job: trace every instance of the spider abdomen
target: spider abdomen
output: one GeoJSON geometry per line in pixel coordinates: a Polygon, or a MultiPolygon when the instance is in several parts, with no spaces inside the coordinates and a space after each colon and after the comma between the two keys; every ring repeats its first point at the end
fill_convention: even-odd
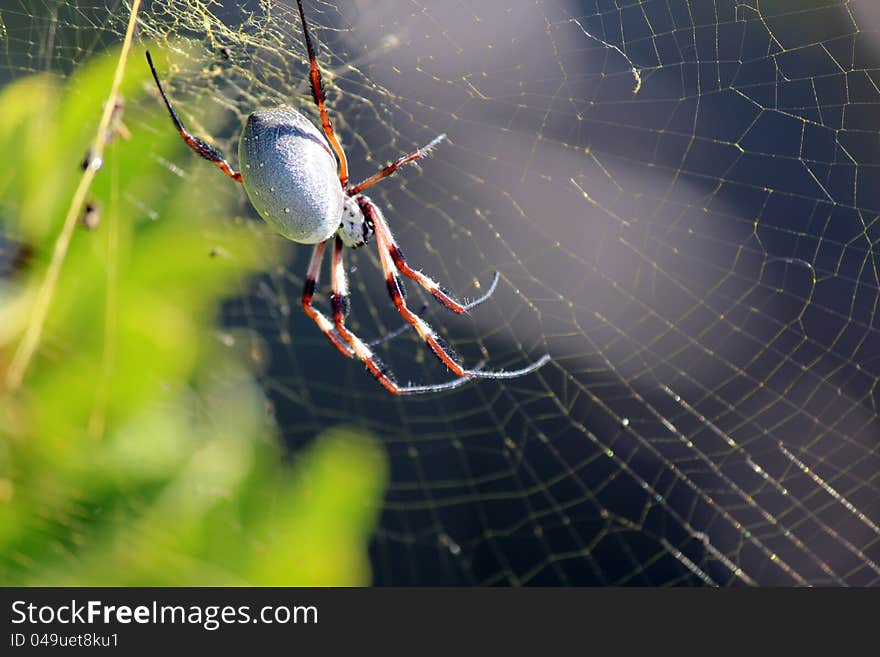
{"type": "Polygon", "coordinates": [[[251,114],[242,132],[239,144],[239,158],[243,185],[252,204],[263,219],[284,237],[300,243],[311,244],[322,242],[334,234],[339,227],[343,211],[344,195],[337,173],[337,162],[324,135],[303,115],[291,107],[285,106],[267,110],[260,110],[251,114]]]}

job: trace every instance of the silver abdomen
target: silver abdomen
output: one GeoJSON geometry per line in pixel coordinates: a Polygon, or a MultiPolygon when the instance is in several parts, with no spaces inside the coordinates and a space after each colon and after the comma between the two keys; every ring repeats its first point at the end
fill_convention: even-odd
{"type": "Polygon", "coordinates": [[[325,137],[317,127],[295,109],[286,106],[267,110],[260,110],[251,114],[242,132],[239,144],[239,160],[244,187],[252,204],[264,220],[284,237],[300,243],[313,244],[328,239],[340,228],[345,197],[338,178],[336,160],[325,137]]]}

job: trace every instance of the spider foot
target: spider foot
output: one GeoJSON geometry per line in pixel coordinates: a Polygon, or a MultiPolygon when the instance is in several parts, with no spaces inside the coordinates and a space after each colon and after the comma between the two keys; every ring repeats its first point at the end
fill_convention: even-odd
{"type": "Polygon", "coordinates": [[[545,355],[526,367],[515,370],[503,370],[485,371],[480,368],[465,371],[465,376],[469,378],[492,379],[508,379],[517,378],[531,373],[537,370],[551,360],[549,353],[545,355]]]}
{"type": "Polygon", "coordinates": [[[526,367],[515,370],[501,370],[489,371],[483,370],[486,361],[480,361],[472,370],[466,370],[463,376],[444,383],[419,386],[398,387],[397,394],[404,395],[412,395],[439,392],[458,388],[475,379],[510,379],[520,377],[536,371],[551,360],[550,354],[546,354],[526,367]]]}
{"type": "Polygon", "coordinates": [[[487,291],[480,296],[466,303],[461,303],[455,300],[446,288],[430,281],[426,289],[431,293],[435,300],[448,309],[458,314],[463,314],[478,306],[490,298],[494,293],[500,279],[500,274],[497,271],[493,273],[492,281],[487,291]]]}
{"type": "MultiPolygon", "coordinates": [[[[463,376],[444,383],[416,386],[398,387],[397,394],[404,395],[411,395],[437,392],[455,389],[462,386],[475,378],[472,376],[463,376]]],[[[485,361],[481,360],[475,366],[472,372],[480,372],[485,365],[485,361]]]]}
{"type": "Polygon", "coordinates": [[[498,271],[494,272],[492,281],[487,291],[479,297],[463,305],[466,312],[481,304],[490,298],[496,289],[500,278],[500,275],[498,271]]]}
{"type": "Polygon", "coordinates": [[[446,133],[442,133],[436,137],[430,142],[426,145],[418,149],[419,156],[423,158],[431,154],[432,151],[443,141],[448,138],[446,133]]]}
{"type": "MultiPolygon", "coordinates": [[[[469,311],[483,303],[490,298],[495,291],[499,282],[500,275],[497,271],[494,272],[492,281],[487,291],[480,296],[463,305],[464,311],[469,311]]],[[[387,334],[372,341],[366,344],[371,348],[388,342],[398,337],[412,328],[410,323],[404,322],[401,326],[387,334]]],[[[423,304],[416,314],[421,315],[427,310],[428,304],[423,304]]]]}

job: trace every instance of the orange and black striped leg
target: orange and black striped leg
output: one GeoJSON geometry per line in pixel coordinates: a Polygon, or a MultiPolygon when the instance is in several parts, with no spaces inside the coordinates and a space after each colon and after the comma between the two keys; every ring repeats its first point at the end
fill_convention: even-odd
{"type": "Polygon", "coordinates": [[[160,93],[173,122],[181,136],[189,147],[202,157],[212,162],[229,177],[238,182],[242,182],[241,174],[233,169],[220,150],[201,139],[192,135],[187,131],[172,105],[160,80],[148,50],[145,55],[160,93]]]}
{"type": "Polygon", "coordinates": [[[406,390],[406,394],[412,394],[450,389],[462,385],[462,382],[475,378],[488,379],[508,379],[517,378],[535,371],[547,363],[551,358],[546,354],[531,364],[518,370],[505,370],[486,371],[482,370],[482,362],[472,369],[466,370],[457,361],[448,348],[441,344],[439,337],[427,323],[407,307],[401,282],[398,276],[391,250],[392,244],[387,241],[385,231],[379,230],[377,225],[376,234],[380,258],[388,289],[396,308],[403,318],[414,327],[419,335],[427,344],[444,365],[459,378],[446,384],[412,387],[406,390]]]}
{"type": "Polygon", "coordinates": [[[350,349],[334,331],[333,325],[326,316],[315,308],[312,303],[320,272],[321,264],[326,247],[330,239],[315,245],[312,255],[302,294],[302,306],[305,312],[318,326],[330,341],[340,352],[349,358],[353,355],[350,349]]]}
{"type": "Polygon", "coordinates": [[[403,318],[414,327],[417,332],[446,367],[459,378],[472,375],[461,366],[447,348],[442,345],[439,338],[432,328],[422,319],[410,310],[407,306],[401,281],[398,275],[396,266],[391,254],[391,245],[386,240],[385,233],[377,228],[376,233],[380,259],[389,293],[396,308],[403,318]]]}
{"type": "Polygon", "coordinates": [[[349,179],[347,160],[343,149],[336,136],[331,124],[326,107],[320,69],[317,64],[315,52],[305,17],[301,0],[297,0],[298,7],[301,20],[304,38],[310,65],[310,81],[313,98],[319,110],[323,130],[338,158],[339,169],[338,174],[340,182],[343,188],[347,187],[349,179]]]}
{"type": "Polygon", "coordinates": [[[349,309],[348,294],[348,284],[345,272],[342,252],[343,244],[340,238],[336,237],[334,247],[331,274],[333,294],[332,299],[335,329],[354,351],[354,355],[362,361],[370,372],[386,390],[394,394],[402,394],[403,390],[393,379],[390,372],[378,359],[366,344],[345,326],[345,319],[349,309]]]}
{"type": "Polygon", "coordinates": [[[385,178],[390,176],[404,166],[415,161],[428,156],[431,152],[442,140],[446,138],[446,134],[441,134],[425,146],[418,149],[400,158],[369,178],[354,186],[348,189],[347,192],[350,196],[354,196],[385,178]]]}
{"type": "MultiPolygon", "coordinates": [[[[407,395],[431,393],[455,389],[475,378],[505,379],[519,377],[534,371],[548,362],[550,356],[545,356],[534,363],[520,370],[486,372],[482,371],[483,361],[471,370],[464,370],[439,343],[437,336],[427,324],[407,308],[403,299],[401,287],[388,252],[379,245],[382,263],[397,310],[410,322],[446,365],[457,374],[457,378],[444,383],[418,386],[400,386],[394,380],[390,372],[373,353],[368,345],[346,328],[344,323],[348,307],[348,287],[342,255],[343,243],[338,236],[335,241],[331,273],[333,293],[333,309],[335,329],[350,346],[355,356],[364,363],[368,370],[387,391],[396,395],[407,395]]],[[[325,317],[311,308],[309,291],[314,289],[322,255],[327,243],[326,241],[315,247],[303,300],[304,307],[331,340],[337,339],[325,317]]]]}
{"type": "Polygon", "coordinates": [[[442,305],[458,314],[462,314],[467,310],[467,306],[454,299],[434,281],[427,276],[411,268],[407,263],[400,249],[395,242],[388,225],[380,209],[366,197],[362,195],[355,198],[359,206],[367,219],[371,221],[380,244],[386,244],[380,250],[387,253],[393,261],[393,268],[409,278],[414,280],[437,299],[442,305]]]}
{"type": "MultiPolygon", "coordinates": [[[[500,277],[498,272],[495,272],[492,282],[486,292],[464,305],[465,311],[469,311],[489,299],[492,295],[497,287],[500,277]]],[[[414,327],[405,321],[402,325],[387,334],[376,339],[368,343],[368,346],[375,347],[395,339],[414,327]]],[[[421,316],[427,309],[427,304],[423,304],[416,314],[421,316]]]]}

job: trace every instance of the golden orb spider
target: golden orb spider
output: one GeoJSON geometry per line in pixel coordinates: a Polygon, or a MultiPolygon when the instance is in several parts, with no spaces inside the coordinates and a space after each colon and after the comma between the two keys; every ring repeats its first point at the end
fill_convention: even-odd
{"type": "Polygon", "coordinates": [[[446,135],[440,135],[427,145],[405,155],[359,184],[350,185],[347,158],[333,130],[325,103],[321,76],[301,1],[297,2],[309,62],[311,91],[321,117],[321,130],[290,105],[255,111],[249,117],[240,137],[238,154],[241,171],[234,170],[221,151],[188,132],[173,107],[157,73],[149,52],[145,53],[159,91],[174,124],[187,145],[204,158],[215,163],[230,179],[242,183],[251,203],[263,219],[280,234],[295,242],[314,245],[302,295],[302,308],[335,347],[346,357],[357,357],[380,384],[393,394],[429,393],[455,388],[473,379],[509,379],[529,374],[548,362],[549,354],[521,369],[509,371],[482,371],[482,364],[466,370],[445,347],[434,330],[407,306],[399,273],[415,281],[451,311],[461,314],[483,301],[494,291],[497,275],[487,295],[466,305],[455,300],[428,276],[410,267],[393,237],[382,211],[362,192],[406,165],[426,156],[446,135]],[[400,386],[368,345],[344,325],[349,308],[348,285],[343,259],[343,247],[358,248],[366,244],[374,233],[387,286],[395,308],[457,379],[440,384],[417,386],[400,386]],[[333,323],[312,304],[324,252],[332,239],[334,243],[331,274],[333,323]]]}

